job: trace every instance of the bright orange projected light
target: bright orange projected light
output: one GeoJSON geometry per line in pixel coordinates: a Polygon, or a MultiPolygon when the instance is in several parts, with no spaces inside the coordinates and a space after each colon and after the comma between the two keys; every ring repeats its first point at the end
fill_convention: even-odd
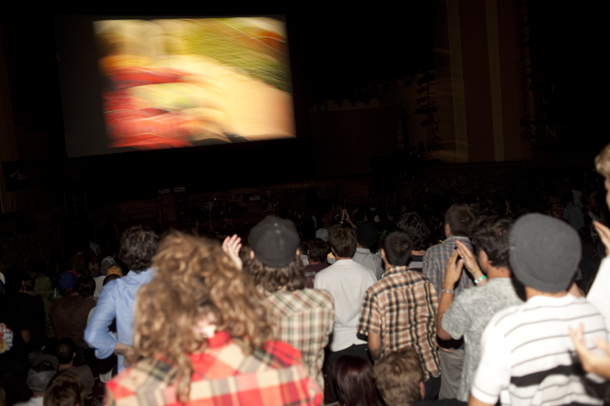
{"type": "Polygon", "coordinates": [[[111,148],[130,147],[141,149],[153,149],[295,137],[288,48],[284,21],[269,17],[248,17],[248,18],[132,20],[107,20],[93,22],[99,53],[99,69],[103,79],[103,103],[107,137],[111,148]]]}

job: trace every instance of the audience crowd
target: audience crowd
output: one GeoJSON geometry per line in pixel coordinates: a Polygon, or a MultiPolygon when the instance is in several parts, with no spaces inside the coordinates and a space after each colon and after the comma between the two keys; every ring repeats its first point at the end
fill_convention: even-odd
{"type": "Polygon", "coordinates": [[[610,144],[595,158],[596,171],[550,179],[509,178],[495,184],[484,174],[476,185],[456,178],[419,186],[399,195],[358,205],[337,204],[300,211],[268,215],[252,227],[228,226],[219,231],[167,230],[159,233],[137,224],[114,236],[93,234],[87,243],[75,242],[68,256],[54,264],[31,258],[25,268],[4,263],[0,270],[0,405],[65,406],[132,405],[323,405],[357,406],[462,405],[600,405],[610,400],[610,228],[610,144]]]}

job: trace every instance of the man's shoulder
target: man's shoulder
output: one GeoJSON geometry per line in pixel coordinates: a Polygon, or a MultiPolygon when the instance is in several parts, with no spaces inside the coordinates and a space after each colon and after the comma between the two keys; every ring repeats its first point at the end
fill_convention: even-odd
{"type": "Polygon", "coordinates": [[[301,290],[287,291],[280,291],[272,293],[267,296],[267,299],[274,304],[280,306],[286,306],[296,310],[310,308],[327,308],[334,309],[334,301],[332,295],[328,291],[320,289],[299,289],[301,290]]]}

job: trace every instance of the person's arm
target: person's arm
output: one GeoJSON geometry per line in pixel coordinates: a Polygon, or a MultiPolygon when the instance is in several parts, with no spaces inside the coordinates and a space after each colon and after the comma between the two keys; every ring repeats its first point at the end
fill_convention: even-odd
{"type": "Polygon", "coordinates": [[[581,361],[584,370],[604,377],[610,380],[610,344],[606,341],[595,337],[593,340],[594,346],[606,353],[603,355],[597,354],[588,349],[584,341],[583,325],[581,323],[576,331],[569,329],[570,335],[575,347],[577,353],[581,361]]]}
{"type": "Polygon", "coordinates": [[[470,397],[469,401],[468,406],[494,406],[495,404],[486,403],[477,399],[474,395],[471,394],[470,397]]]}
{"type": "Polygon", "coordinates": [[[373,333],[369,332],[368,337],[368,346],[369,352],[373,361],[378,361],[381,356],[381,342],[380,335],[378,334],[373,333]]]}
{"type": "Polygon", "coordinates": [[[449,308],[454,298],[454,288],[461,275],[462,270],[465,262],[462,259],[458,260],[459,253],[456,249],[447,263],[444,281],[442,287],[439,306],[437,314],[437,334],[440,339],[444,340],[448,340],[452,338],[450,334],[445,331],[442,326],[442,320],[445,313],[449,308]]]}
{"type": "Polygon", "coordinates": [[[116,316],[115,300],[114,295],[114,291],[117,281],[112,281],[104,287],[97,304],[87,324],[84,334],[84,339],[90,347],[95,348],[95,354],[98,359],[103,359],[107,358],[113,354],[118,343],[117,337],[109,329],[109,327],[116,316]]]}
{"type": "Polygon", "coordinates": [[[475,257],[473,253],[464,243],[460,241],[456,241],[457,250],[464,263],[466,269],[472,276],[474,281],[480,280],[476,285],[479,286],[485,285],[488,281],[488,280],[485,276],[481,270],[475,257]],[[484,277],[482,280],[479,279],[484,277]]]}

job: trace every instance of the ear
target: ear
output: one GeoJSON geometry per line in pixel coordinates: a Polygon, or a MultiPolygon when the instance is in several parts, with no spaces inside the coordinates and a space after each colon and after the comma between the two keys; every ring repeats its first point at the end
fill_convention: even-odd
{"type": "Polygon", "coordinates": [[[383,261],[384,260],[385,262],[386,258],[386,257],[384,249],[383,248],[380,250],[380,254],[383,261]]]}
{"type": "Polygon", "coordinates": [[[299,257],[300,257],[301,253],[300,249],[298,247],[296,251],[296,256],[299,257]]]}
{"type": "Polygon", "coordinates": [[[449,224],[447,223],[445,223],[444,227],[444,231],[445,235],[447,238],[451,236],[451,228],[449,224]]]}
{"type": "Polygon", "coordinates": [[[422,395],[422,401],[425,397],[425,387],[423,381],[421,381],[419,382],[421,397],[422,395]]]}
{"type": "Polygon", "coordinates": [[[255,257],[255,254],[253,250],[251,250],[250,253],[250,258],[252,261],[255,257]]]}
{"type": "Polygon", "coordinates": [[[485,251],[481,249],[482,250],[479,250],[478,258],[479,262],[482,266],[483,263],[489,263],[489,259],[488,256],[485,251]]]}

